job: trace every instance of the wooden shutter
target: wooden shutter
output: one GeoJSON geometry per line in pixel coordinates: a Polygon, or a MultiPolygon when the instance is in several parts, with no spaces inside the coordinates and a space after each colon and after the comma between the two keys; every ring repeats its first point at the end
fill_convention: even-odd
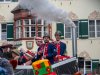
{"type": "Polygon", "coordinates": [[[62,34],[61,39],[64,39],[64,24],[62,23],[57,23],[57,29],[55,30],[60,31],[61,31],[62,34]]]}
{"type": "Polygon", "coordinates": [[[88,38],[88,20],[80,20],[79,23],[79,37],[80,39],[84,39],[88,38]]]}
{"type": "Polygon", "coordinates": [[[13,39],[13,23],[7,23],[7,39],[8,41],[12,41],[13,39]]]}

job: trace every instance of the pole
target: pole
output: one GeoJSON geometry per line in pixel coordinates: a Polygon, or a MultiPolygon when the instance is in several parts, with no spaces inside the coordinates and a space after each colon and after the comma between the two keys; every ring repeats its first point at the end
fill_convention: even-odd
{"type": "Polygon", "coordinates": [[[72,47],[73,53],[73,57],[77,57],[77,40],[76,31],[76,27],[72,27],[72,47]]]}

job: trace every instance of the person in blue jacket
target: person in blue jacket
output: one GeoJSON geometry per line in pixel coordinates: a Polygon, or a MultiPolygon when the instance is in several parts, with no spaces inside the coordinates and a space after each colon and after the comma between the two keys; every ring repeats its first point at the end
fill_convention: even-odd
{"type": "Polygon", "coordinates": [[[48,59],[52,65],[54,62],[54,57],[56,56],[57,52],[55,46],[53,44],[49,42],[50,38],[49,34],[47,33],[45,33],[43,37],[44,43],[41,48],[39,51],[38,49],[37,58],[42,59],[48,59]]]}
{"type": "Polygon", "coordinates": [[[9,60],[3,57],[2,55],[3,51],[1,51],[0,58],[0,75],[14,75],[14,72],[13,67],[9,61],[9,60]]]}
{"type": "Polygon", "coordinates": [[[8,60],[4,58],[1,58],[0,56],[0,75],[14,75],[14,71],[12,66],[8,60]]]}
{"type": "Polygon", "coordinates": [[[55,32],[55,35],[56,41],[54,41],[54,44],[57,50],[57,56],[56,57],[60,55],[63,56],[65,56],[66,52],[66,44],[60,40],[61,38],[61,33],[62,32],[59,31],[55,32]]]}

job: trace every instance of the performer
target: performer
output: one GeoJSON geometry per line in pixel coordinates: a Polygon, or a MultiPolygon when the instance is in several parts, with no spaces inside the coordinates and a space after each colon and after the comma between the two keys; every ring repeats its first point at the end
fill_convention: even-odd
{"type": "Polygon", "coordinates": [[[61,39],[61,33],[62,32],[58,31],[54,33],[56,34],[55,35],[56,41],[53,42],[57,50],[57,56],[56,56],[57,58],[60,54],[60,56],[65,56],[66,50],[66,45],[63,41],[62,43],[60,39],[61,39]]]}
{"type": "Polygon", "coordinates": [[[55,46],[51,43],[49,42],[50,38],[49,34],[45,33],[44,37],[43,35],[44,44],[42,46],[40,50],[38,50],[37,57],[41,59],[41,58],[46,59],[48,59],[51,63],[52,65],[54,62],[54,58],[56,55],[57,54],[55,46]]]}
{"type": "Polygon", "coordinates": [[[41,59],[42,55],[41,55],[43,52],[43,38],[39,37],[36,37],[35,40],[38,47],[36,55],[32,58],[32,60],[24,64],[29,65],[33,63],[31,62],[34,62],[40,59],[41,59]]]}
{"type": "Polygon", "coordinates": [[[42,58],[41,52],[42,54],[43,52],[43,47],[44,49],[43,44],[44,46],[43,42],[43,38],[39,37],[36,37],[36,39],[35,37],[36,43],[38,47],[37,51],[37,55],[36,60],[40,60],[38,59],[42,58]]]}
{"type": "Polygon", "coordinates": [[[14,75],[13,67],[12,66],[7,59],[3,58],[0,57],[0,75],[14,75]]]}

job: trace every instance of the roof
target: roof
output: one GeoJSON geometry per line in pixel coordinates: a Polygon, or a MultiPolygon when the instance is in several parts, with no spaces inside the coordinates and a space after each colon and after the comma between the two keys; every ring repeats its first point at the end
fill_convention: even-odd
{"type": "Polygon", "coordinates": [[[20,10],[27,10],[29,9],[25,9],[20,5],[17,6],[10,12],[13,13],[20,10]]]}

